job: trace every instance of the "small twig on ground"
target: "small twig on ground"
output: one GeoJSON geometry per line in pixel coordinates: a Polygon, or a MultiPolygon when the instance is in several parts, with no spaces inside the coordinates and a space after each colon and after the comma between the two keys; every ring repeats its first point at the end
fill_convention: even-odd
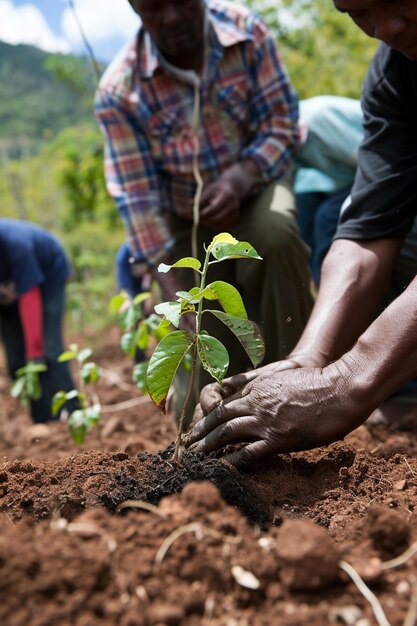
{"type": "Polygon", "coordinates": [[[412,474],[416,475],[416,472],[413,470],[405,456],[403,458],[409,470],[412,474]]]}
{"type": "Polygon", "coordinates": [[[375,617],[379,625],[380,626],[391,626],[390,622],[387,619],[383,609],[378,599],[365,583],[353,567],[345,561],[340,561],[339,566],[352,580],[360,592],[370,604],[375,617]]]}
{"type": "Polygon", "coordinates": [[[238,537],[228,537],[217,531],[205,527],[201,524],[197,522],[194,522],[187,524],[180,527],[175,530],[164,540],[155,556],[154,561],[156,564],[160,564],[165,557],[172,544],[181,536],[189,532],[194,532],[198,541],[202,539],[206,536],[221,540],[226,542],[235,544],[240,543],[241,539],[238,537]]]}
{"type": "Polygon", "coordinates": [[[407,614],[404,621],[403,626],[415,626],[416,621],[417,617],[417,580],[415,580],[412,589],[410,603],[407,614]]]}
{"type": "Polygon", "coordinates": [[[417,553],[417,542],[412,543],[407,550],[397,557],[388,561],[382,562],[381,567],[385,570],[390,569],[401,566],[401,565],[405,564],[407,560],[417,553]]]}
{"type": "Polygon", "coordinates": [[[102,405],[100,410],[104,413],[108,413],[116,411],[119,411],[131,408],[137,405],[143,404],[147,402],[152,402],[148,396],[140,396],[142,397],[133,398],[119,403],[108,405],[102,405]]]}
{"type": "Polygon", "coordinates": [[[127,500],[118,504],[115,510],[115,513],[118,513],[122,510],[128,508],[134,508],[146,510],[155,514],[164,519],[167,519],[167,515],[165,514],[156,506],[141,500],[127,500]]]}

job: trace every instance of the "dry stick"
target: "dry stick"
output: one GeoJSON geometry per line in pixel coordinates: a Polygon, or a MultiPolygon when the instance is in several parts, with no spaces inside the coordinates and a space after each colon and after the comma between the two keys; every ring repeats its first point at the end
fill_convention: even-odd
{"type": "Polygon", "coordinates": [[[183,405],[182,410],[179,421],[178,428],[178,432],[175,447],[174,460],[181,462],[182,458],[183,451],[182,442],[182,438],[184,427],[184,423],[186,416],[186,412],[193,390],[196,371],[197,353],[197,343],[194,341],[193,348],[192,361],[192,365],[185,399],[183,405]]]}
{"type": "Polygon", "coordinates": [[[417,553],[417,542],[414,542],[407,550],[397,557],[388,561],[382,562],[381,568],[385,570],[397,567],[406,563],[407,560],[417,553]]]}
{"type": "MultiPolygon", "coordinates": [[[[198,229],[200,218],[199,210],[202,191],[203,191],[203,180],[199,168],[198,163],[200,151],[199,130],[200,124],[200,90],[199,85],[194,84],[194,106],[192,122],[193,161],[193,173],[197,186],[193,204],[193,221],[191,237],[192,256],[198,259],[198,229]]],[[[200,368],[193,363],[193,369],[195,369],[194,380],[194,390],[197,397],[200,381],[200,368]]],[[[196,284],[199,279],[198,275],[195,271],[196,284]]]]}
{"type": "Polygon", "coordinates": [[[96,59],[92,48],[85,33],[77,13],[73,0],[68,0],[69,5],[74,17],[75,21],[80,33],[81,37],[86,48],[93,68],[98,82],[100,79],[101,73],[99,65],[96,59]]]}
{"type": "Polygon", "coordinates": [[[174,531],[164,540],[154,558],[155,564],[160,564],[165,557],[172,544],[181,536],[189,532],[194,532],[198,541],[204,538],[205,535],[216,539],[220,539],[228,543],[236,544],[241,542],[240,537],[228,537],[218,532],[208,528],[206,528],[198,522],[192,522],[178,528],[174,531]]]}
{"type": "Polygon", "coordinates": [[[368,601],[371,607],[379,626],[391,626],[390,622],[387,619],[383,609],[378,599],[365,583],[353,567],[347,561],[339,561],[339,567],[350,577],[361,593],[368,601]]]}
{"type": "Polygon", "coordinates": [[[140,397],[134,398],[118,403],[111,405],[102,405],[100,410],[104,413],[108,413],[116,411],[120,411],[126,409],[148,402],[151,402],[151,399],[147,396],[142,396],[140,397]]]}
{"type": "Polygon", "coordinates": [[[416,475],[416,473],[412,468],[407,460],[405,456],[404,457],[404,461],[408,467],[410,471],[412,474],[416,475]]]}
{"type": "Polygon", "coordinates": [[[199,170],[198,163],[200,148],[199,134],[200,118],[200,89],[198,84],[194,84],[194,105],[192,121],[193,164],[192,164],[194,177],[197,185],[193,203],[193,215],[192,238],[191,244],[192,246],[192,254],[196,259],[198,253],[197,238],[197,234],[199,223],[199,209],[202,191],[203,189],[203,180],[199,170]]]}
{"type": "Polygon", "coordinates": [[[416,621],[417,617],[417,579],[413,585],[409,608],[406,617],[404,621],[403,626],[415,626],[416,621]]]}
{"type": "Polygon", "coordinates": [[[118,513],[122,510],[126,508],[136,508],[146,510],[155,514],[164,519],[167,519],[167,515],[161,511],[160,511],[158,507],[149,503],[145,501],[139,500],[127,500],[122,502],[116,507],[115,512],[118,513]]]}

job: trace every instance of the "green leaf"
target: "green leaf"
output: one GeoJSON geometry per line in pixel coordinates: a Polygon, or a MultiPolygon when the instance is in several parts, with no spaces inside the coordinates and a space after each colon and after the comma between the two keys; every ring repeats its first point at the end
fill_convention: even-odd
{"type": "Polygon", "coordinates": [[[85,410],[79,409],[70,414],[68,421],[68,425],[70,432],[72,438],[77,445],[81,445],[84,441],[87,430],[88,430],[85,417],[85,410]]]}
{"type": "Polygon", "coordinates": [[[203,366],[218,382],[222,381],[227,371],[229,364],[229,355],[224,345],[218,339],[206,334],[201,334],[198,338],[197,348],[200,359],[203,366]]]}
{"type": "Polygon", "coordinates": [[[51,409],[53,415],[56,415],[66,402],[67,400],[67,396],[66,392],[61,390],[54,394],[52,401],[51,409]]]}
{"type": "Polygon", "coordinates": [[[80,376],[82,380],[86,383],[97,383],[100,378],[100,372],[98,367],[94,362],[89,362],[84,364],[80,370],[80,376]]]}
{"type": "Polygon", "coordinates": [[[137,324],[137,322],[143,318],[143,314],[141,310],[140,305],[134,305],[132,302],[131,304],[122,315],[123,328],[127,330],[131,330],[135,328],[137,324]]]}
{"type": "Polygon", "coordinates": [[[164,316],[172,325],[178,328],[180,322],[181,312],[181,302],[175,301],[170,301],[161,303],[155,306],[155,312],[159,314],[164,316]]]}
{"type": "Polygon", "coordinates": [[[85,409],[85,417],[87,429],[91,428],[93,426],[97,423],[100,418],[101,414],[101,408],[100,404],[97,403],[85,409]]]}
{"type": "Polygon", "coordinates": [[[46,364],[42,363],[37,363],[33,361],[28,361],[28,362],[24,368],[20,368],[27,374],[39,374],[43,372],[47,371],[48,368],[46,364]]]}
{"type": "Polygon", "coordinates": [[[138,363],[134,366],[133,373],[133,380],[137,386],[143,393],[147,393],[147,383],[146,381],[148,365],[148,361],[138,363]]]}
{"type": "Polygon", "coordinates": [[[207,300],[218,300],[225,312],[232,316],[244,319],[247,319],[247,313],[241,296],[239,292],[235,287],[228,283],[223,281],[216,281],[206,286],[208,287],[201,293],[207,300]]]}
{"type": "Polygon", "coordinates": [[[12,397],[17,398],[21,395],[25,385],[25,380],[23,377],[19,377],[14,381],[11,389],[11,393],[12,397]]]}
{"type": "Polygon", "coordinates": [[[149,292],[141,292],[135,296],[133,300],[134,304],[139,305],[151,296],[151,293],[149,292]]]}
{"type": "Polygon", "coordinates": [[[123,351],[133,357],[135,351],[136,345],[136,332],[129,331],[123,334],[120,340],[120,344],[123,351]]]}
{"type": "Polygon", "coordinates": [[[82,363],[88,358],[92,355],[92,350],[88,348],[87,348],[80,351],[77,357],[78,362],[81,363],[82,363]]]}
{"type": "Polygon", "coordinates": [[[119,293],[121,294],[117,294],[111,298],[109,305],[109,309],[112,314],[118,314],[122,305],[129,299],[128,295],[125,293],[119,293]]]}
{"type": "Polygon", "coordinates": [[[76,352],[71,350],[68,350],[64,352],[58,357],[58,362],[64,362],[72,360],[76,358],[77,357],[77,353],[76,352]]]}
{"type": "Polygon", "coordinates": [[[225,243],[228,244],[235,244],[239,243],[237,239],[233,237],[230,233],[224,232],[215,236],[209,246],[209,249],[215,247],[216,245],[225,243]]]}
{"type": "Polygon", "coordinates": [[[201,262],[193,257],[184,257],[173,264],[169,265],[162,263],[158,266],[158,271],[162,273],[167,273],[172,268],[190,268],[199,271],[201,266],[201,262]]]}
{"type": "Polygon", "coordinates": [[[206,310],[205,313],[211,313],[223,322],[235,335],[245,350],[253,365],[255,367],[263,360],[265,352],[265,347],[261,332],[258,326],[252,321],[231,316],[221,311],[211,310],[206,310]]]}
{"type": "Polygon", "coordinates": [[[237,258],[248,258],[261,260],[261,258],[251,244],[247,242],[239,242],[235,243],[219,243],[214,246],[211,251],[216,260],[220,261],[237,258]]]}
{"type": "Polygon", "coordinates": [[[165,411],[165,404],[169,389],[178,367],[185,355],[193,344],[194,336],[188,332],[178,330],[171,333],[161,340],[155,349],[149,361],[147,376],[147,386],[150,397],[161,410],[165,411]]]}
{"type": "Polygon", "coordinates": [[[148,325],[144,322],[142,322],[139,326],[137,331],[136,340],[136,346],[140,348],[141,350],[145,350],[148,348],[149,342],[149,330],[148,325]]]}

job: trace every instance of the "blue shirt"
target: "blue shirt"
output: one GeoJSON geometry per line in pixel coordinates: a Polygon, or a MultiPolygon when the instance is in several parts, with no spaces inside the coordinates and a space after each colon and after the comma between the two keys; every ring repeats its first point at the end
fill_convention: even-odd
{"type": "Polygon", "coordinates": [[[358,148],[363,138],[363,114],[359,100],[335,96],[324,95],[311,98],[300,102],[300,120],[307,130],[307,137],[294,163],[298,166],[294,186],[295,193],[321,192],[326,193],[332,193],[348,185],[353,183],[357,166],[358,148]]]}
{"type": "Polygon", "coordinates": [[[142,292],[142,280],[139,272],[135,276],[135,269],[137,265],[129,247],[127,243],[123,243],[117,252],[116,257],[116,271],[117,285],[119,290],[125,290],[132,298],[142,292]]]}
{"type": "Polygon", "coordinates": [[[43,297],[51,296],[67,279],[71,272],[70,263],[60,242],[52,235],[43,229],[29,222],[10,219],[0,218],[0,294],[1,298],[0,304],[10,304],[20,296],[36,286],[41,286],[43,297]]]}

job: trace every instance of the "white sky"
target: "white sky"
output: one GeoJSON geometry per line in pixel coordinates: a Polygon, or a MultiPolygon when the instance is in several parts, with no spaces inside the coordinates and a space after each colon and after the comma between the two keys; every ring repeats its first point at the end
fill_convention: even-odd
{"type": "MultiPolygon", "coordinates": [[[[22,43],[31,44],[50,52],[79,53],[86,54],[73,13],[65,0],[28,0],[26,4],[21,0],[0,0],[0,40],[13,44],[22,43]],[[49,4],[53,2],[53,9],[48,11],[49,4]]],[[[139,20],[126,0],[75,0],[76,11],[85,33],[98,59],[106,61],[110,60],[120,47],[133,36],[138,27],[139,20]]]]}

